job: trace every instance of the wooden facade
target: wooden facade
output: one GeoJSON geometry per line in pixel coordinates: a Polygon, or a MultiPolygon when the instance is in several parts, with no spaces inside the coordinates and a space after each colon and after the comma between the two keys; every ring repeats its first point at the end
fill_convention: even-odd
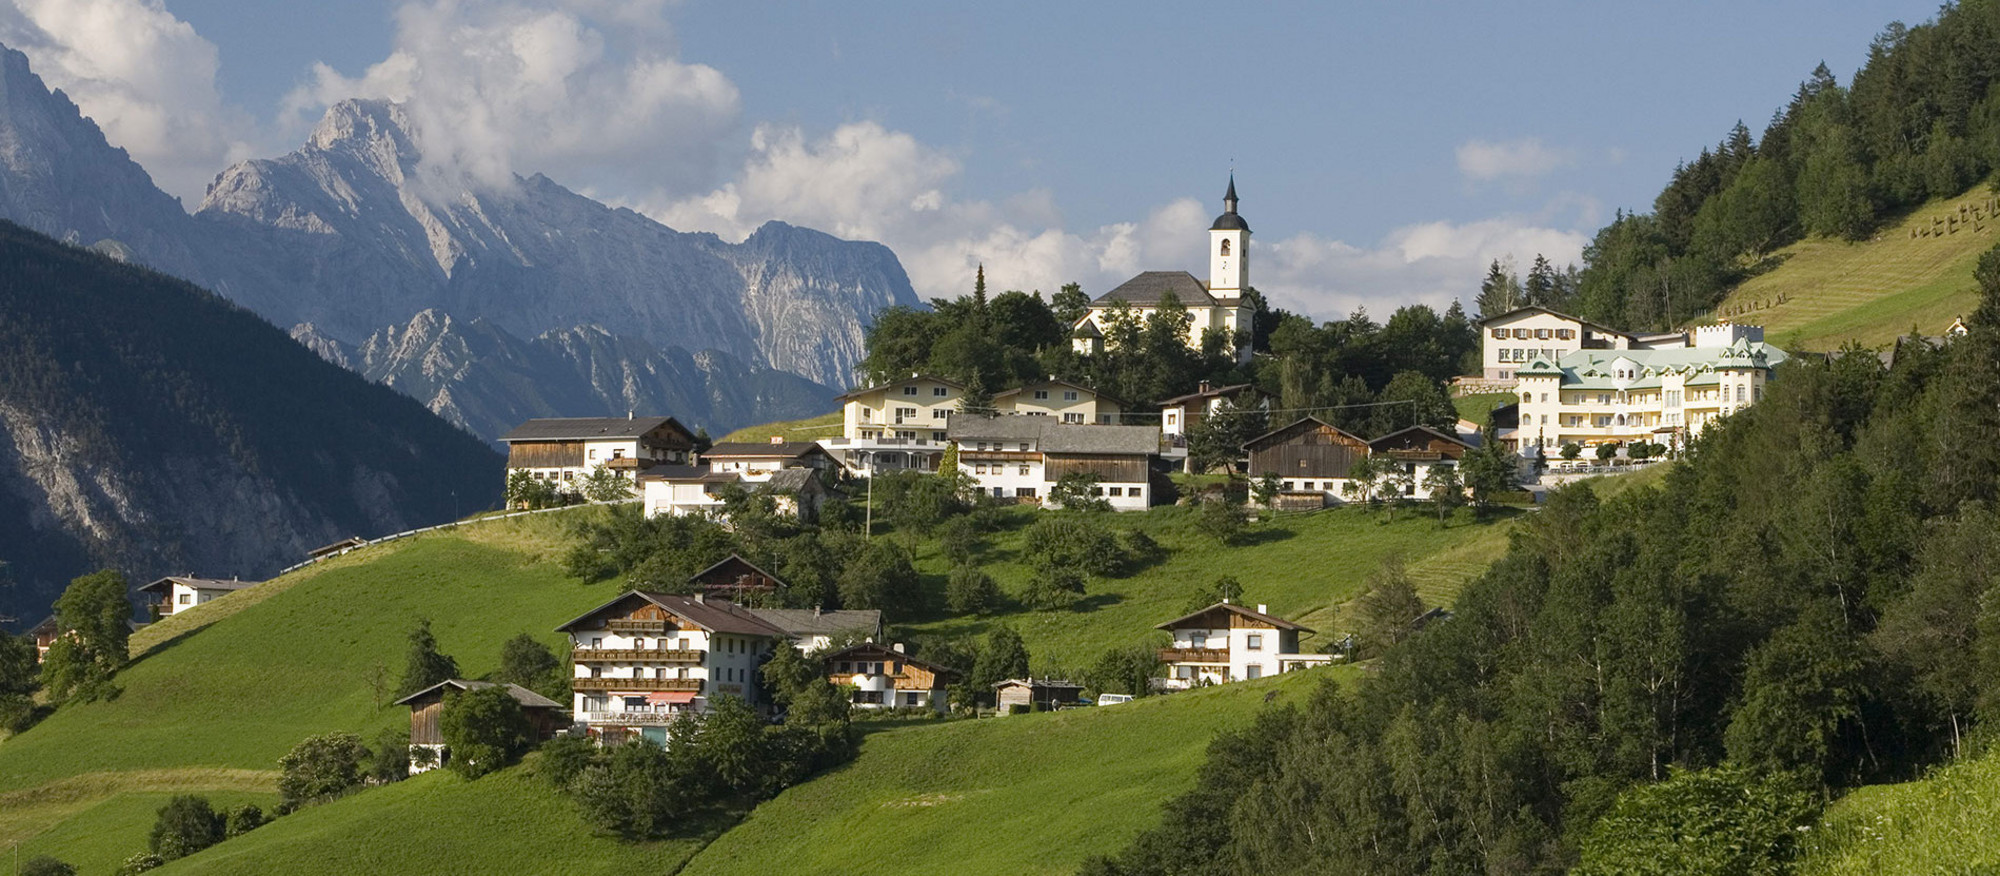
{"type": "Polygon", "coordinates": [[[690,577],[690,583],[697,592],[739,594],[747,592],[771,592],[787,587],[784,581],[752,564],[738,555],[733,554],[720,562],[690,577]]]}
{"type": "Polygon", "coordinates": [[[1272,472],[1284,478],[1333,479],[1347,478],[1353,462],[1369,454],[1369,444],[1360,438],[1314,418],[1306,418],[1253,440],[1245,445],[1250,457],[1248,473],[1253,479],[1272,472]]]}
{"type": "MultiPolygon", "coordinates": [[[[441,717],[448,699],[470,688],[487,686],[491,683],[454,680],[431,687],[398,702],[411,707],[410,744],[432,746],[445,744],[441,731],[441,717]]],[[[557,731],[569,726],[569,716],[560,706],[530,691],[507,684],[506,689],[516,700],[522,702],[523,711],[536,741],[554,738],[557,731]]]]}
{"type": "Polygon", "coordinates": [[[1396,460],[1420,462],[1461,461],[1470,446],[1455,437],[1421,426],[1415,426],[1381,437],[1370,443],[1372,452],[1384,455],[1396,460]]]}
{"type": "Polygon", "coordinates": [[[509,444],[507,465],[509,469],[538,469],[583,467],[585,458],[585,447],[583,441],[522,441],[509,444]]]}
{"type": "Polygon", "coordinates": [[[1150,475],[1146,457],[1120,455],[1052,454],[1045,455],[1045,479],[1051,483],[1059,482],[1063,477],[1072,474],[1094,475],[1100,483],[1146,483],[1150,475]]]}
{"type": "Polygon", "coordinates": [[[1014,705],[1025,705],[1036,711],[1050,710],[1058,706],[1076,703],[1081,695],[1084,686],[1073,682],[1050,679],[1011,679],[996,684],[996,700],[1000,713],[1007,714],[1014,705]]]}

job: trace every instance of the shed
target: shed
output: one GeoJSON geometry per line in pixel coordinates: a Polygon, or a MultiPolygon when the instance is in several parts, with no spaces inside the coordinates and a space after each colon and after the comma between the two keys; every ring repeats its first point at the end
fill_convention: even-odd
{"type": "Polygon", "coordinates": [[[339,554],[358,547],[364,546],[367,542],[359,536],[351,536],[349,537],[311,550],[308,555],[315,560],[339,554]]]}
{"type": "Polygon", "coordinates": [[[1007,714],[1013,705],[1025,705],[1036,711],[1044,711],[1079,702],[1084,685],[1066,680],[1030,678],[1021,679],[1009,679],[995,684],[997,705],[1001,714],[1007,714]]]}
{"type": "Polygon", "coordinates": [[[411,770],[413,774],[443,764],[445,751],[440,728],[441,715],[446,697],[467,690],[502,687],[520,704],[537,741],[547,740],[569,725],[568,710],[560,704],[537,693],[517,685],[450,678],[398,700],[396,704],[411,707],[410,745],[413,752],[420,748],[427,749],[434,754],[429,765],[419,767],[413,759],[411,770]]]}

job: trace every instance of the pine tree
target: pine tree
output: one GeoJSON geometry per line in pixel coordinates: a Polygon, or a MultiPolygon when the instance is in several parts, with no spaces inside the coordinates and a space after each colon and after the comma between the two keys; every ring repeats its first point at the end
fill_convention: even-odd
{"type": "Polygon", "coordinates": [[[1494,317],[1522,306],[1522,292],[1517,278],[1496,259],[1491,264],[1487,275],[1481,284],[1481,290],[1476,303],[1482,320],[1494,317]]]}
{"type": "Polygon", "coordinates": [[[454,659],[440,652],[428,618],[420,618],[409,633],[406,666],[398,692],[400,698],[459,676],[459,668],[454,659]]]}

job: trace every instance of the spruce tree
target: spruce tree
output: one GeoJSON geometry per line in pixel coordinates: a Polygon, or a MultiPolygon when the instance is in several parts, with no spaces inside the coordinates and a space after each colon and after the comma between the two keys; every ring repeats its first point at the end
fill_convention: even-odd
{"type": "Polygon", "coordinates": [[[440,651],[427,618],[420,618],[409,633],[406,666],[398,692],[400,698],[459,676],[459,669],[454,659],[440,651]]]}

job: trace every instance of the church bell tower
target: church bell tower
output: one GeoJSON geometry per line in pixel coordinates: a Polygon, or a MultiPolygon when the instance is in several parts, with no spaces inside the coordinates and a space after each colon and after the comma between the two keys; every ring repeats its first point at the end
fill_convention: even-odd
{"type": "Polygon", "coordinates": [[[1209,290],[1214,297],[1225,304],[1233,304],[1240,299],[1244,289],[1248,288],[1248,249],[1251,230],[1247,223],[1237,212],[1238,201],[1232,172],[1224,199],[1224,212],[1216,218],[1210,229],[1210,256],[1211,262],[1209,290]]]}

